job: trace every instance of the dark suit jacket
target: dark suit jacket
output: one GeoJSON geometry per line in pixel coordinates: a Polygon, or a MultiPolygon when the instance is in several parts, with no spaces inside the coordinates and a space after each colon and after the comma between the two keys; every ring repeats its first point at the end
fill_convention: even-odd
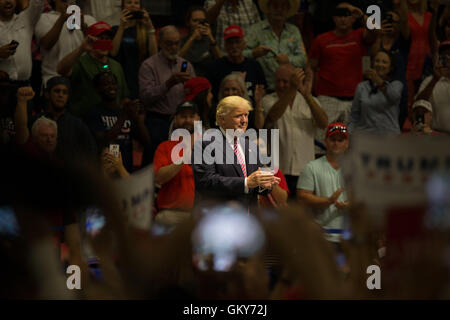
{"type": "MultiPolygon", "coordinates": [[[[237,159],[234,155],[234,151],[227,141],[224,135],[220,134],[222,140],[223,146],[220,153],[217,156],[214,151],[210,153],[218,159],[223,159],[222,165],[218,163],[206,164],[203,159],[202,164],[195,164],[194,157],[192,162],[195,184],[195,203],[197,206],[200,202],[207,201],[215,201],[223,204],[228,201],[237,201],[245,208],[253,207],[257,205],[257,196],[259,188],[250,189],[248,194],[245,193],[244,175],[237,159]],[[232,155],[234,160],[234,164],[226,164],[227,151],[228,155],[232,155]]],[[[246,160],[247,177],[264,165],[260,163],[258,156],[258,150],[254,147],[249,147],[248,140],[247,143],[241,145],[244,151],[246,160]],[[257,164],[250,164],[249,159],[256,156],[257,164]]],[[[206,147],[211,144],[214,141],[201,141],[201,146],[202,154],[206,147]]],[[[261,193],[266,194],[270,192],[268,189],[261,193]]],[[[196,147],[200,147],[198,140],[196,147]]]]}

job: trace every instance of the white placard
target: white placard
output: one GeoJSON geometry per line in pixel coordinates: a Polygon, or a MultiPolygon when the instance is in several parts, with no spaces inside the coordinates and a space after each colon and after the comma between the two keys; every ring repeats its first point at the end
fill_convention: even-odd
{"type": "Polygon", "coordinates": [[[432,173],[440,171],[450,171],[450,137],[430,136],[376,136],[356,134],[351,137],[351,148],[348,154],[342,161],[342,171],[345,182],[350,188],[355,201],[364,203],[370,206],[382,207],[397,206],[417,206],[425,204],[426,200],[425,186],[432,173]]]}
{"type": "Polygon", "coordinates": [[[116,191],[116,195],[124,213],[127,215],[130,226],[144,230],[149,231],[151,226],[152,216],[153,190],[153,167],[150,165],[134,173],[128,178],[118,180],[113,182],[116,191]]]}

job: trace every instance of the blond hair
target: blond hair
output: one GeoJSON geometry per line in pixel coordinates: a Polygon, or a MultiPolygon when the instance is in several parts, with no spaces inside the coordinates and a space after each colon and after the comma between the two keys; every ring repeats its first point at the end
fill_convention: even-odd
{"type": "Polygon", "coordinates": [[[239,96],[229,96],[221,100],[217,106],[216,115],[216,124],[219,125],[218,120],[226,115],[236,108],[244,108],[248,111],[253,111],[253,109],[250,102],[246,99],[239,96]]]}

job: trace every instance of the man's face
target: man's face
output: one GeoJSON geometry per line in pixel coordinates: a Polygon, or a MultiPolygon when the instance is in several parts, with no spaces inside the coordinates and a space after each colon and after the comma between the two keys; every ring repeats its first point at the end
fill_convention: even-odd
{"type": "MultiPolygon", "coordinates": [[[[352,15],[343,15],[341,16],[333,16],[333,20],[335,24],[336,28],[336,30],[343,31],[347,31],[351,29],[354,22],[354,17],[353,19],[352,15]]],[[[345,8],[345,6],[343,5],[338,5],[337,8],[345,8]]]]}
{"type": "Polygon", "coordinates": [[[230,58],[238,58],[238,59],[243,57],[243,51],[245,48],[246,44],[244,39],[242,38],[237,37],[233,37],[226,40],[225,41],[225,49],[227,53],[230,58]]]}
{"type": "Polygon", "coordinates": [[[233,80],[229,80],[224,83],[223,92],[223,97],[234,96],[243,96],[243,93],[240,87],[238,82],[233,80]]]}
{"type": "Polygon", "coordinates": [[[337,133],[331,136],[326,138],[325,140],[325,144],[327,149],[327,153],[328,153],[335,156],[344,154],[347,151],[348,147],[348,139],[345,135],[337,133]]]}
{"type": "Polygon", "coordinates": [[[16,0],[0,0],[0,15],[4,17],[9,18],[13,16],[15,12],[16,6],[16,0]]]}
{"type": "Polygon", "coordinates": [[[60,84],[62,85],[57,85],[51,88],[51,89],[48,95],[48,98],[52,106],[56,109],[62,109],[66,106],[69,96],[69,90],[66,85],[60,84]]]}
{"type": "Polygon", "coordinates": [[[200,119],[199,115],[193,110],[188,108],[188,109],[183,110],[176,114],[174,118],[174,122],[175,128],[180,129],[184,129],[188,130],[191,134],[194,132],[194,121],[199,121],[200,119]]]}
{"type": "Polygon", "coordinates": [[[276,92],[278,96],[280,96],[288,90],[290,86],[290,78],[292,74],[293,73],[286,68],[280,68],[276,71],[275,88],[276,92]]]}
{"type": "Polygon", "coordinates": [[[248,117],[249,113],[246,108],[240,107],[236,107],[238,108],[233,108],[229,113],[224,116],[223,117],[223,121],[221,125],[224,130],[228,129],[241,130],[244,132],[246,131],[248,124],[248,117]]]}
{"type": "Polygon", "coordinates": [[[39,147],[43,150],[48,153],[52,153],[56,149],[57,141],[57,133],[56,129],[52,126],[45,125],[41,125],[37,131],[37,136],[34,137],[35,140],[39,147]]]}
{"type": "Polygon", "coordinates": [[[290,4],[288,0],[269,0],[268,7],[269,11],[268,15],[270,19],[271,20],[276,21],[283,22],[287,19],[287,15],[290,9],[290,4]]]}
{"type": "MultiPolygon", "coordinates": [[[[98,58],[102,58],[108,56],[110,52],[109,50],[101,50],[96,49],[92,50],[92,52],[93,55],[98,58]]],[[[112,40],[112,38],[109,32],[105,32],[97,36],[97,39],[100,40],[112,40]]]]}
{"type": "Polygon", "coordinates": [[[179,51],[180,43],[180,36],[178,32],[170,31],[172,32],[167,32],[164,37],[165,38],[161,40],[160,44],[162,52],[169,60],[175,60],[177,57],[179,51]]]}
{"type": "Polygon", "coordinates": [[[116,99],[117,95],[118,88],[117,87],[117,82],[113,74],[111,73],[103,76],[100,81],[99,85],[98,90],[103,99],[107,101],[113,101],[116,99]]]}

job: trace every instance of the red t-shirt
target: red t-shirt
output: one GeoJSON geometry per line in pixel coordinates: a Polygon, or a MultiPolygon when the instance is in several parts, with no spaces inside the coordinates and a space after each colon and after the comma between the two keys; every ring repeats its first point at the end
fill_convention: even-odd
{"type": "Polygon", "coordinates": [[[318,78],[316,85],[315,94],[319,95],[343,97],[353,97],[357,85],[363,80],[362,75],[362,57],[368,52],[363,42],[364,29],[360,28],[343,37],[337,36],[333,30],[320,35],[314,39],[309,57],[317,60],[319,65],[318,78]]]}
{"type": "MultiPolygon", "coordinates": [[[[281,180],[279,184],[280,188],[286,191],[287,191],[288,195],[290,194],[288,186],[285,178],[283,174],[279,168],[274,175],[274,176],[280,178],[281,180]]],[[[261,196],[260,199],[260,206],[263,207],[274,207],[271,201],[268,196],[261,196]]]]}
{"type": "Polygon", "coordinates": [[[424,61],[426,56],[431,56],[428,34],[429,27],[432,15],[430,12],[425,12],[424,16],[424,20],[421,26],[412,15],[410,12],[408,15],[408,23],[410,28],[411,34],[411,45],[409,53],[406,77],[407,80],[414,80],[419,79],[422,75],[424,65],[424,61]]]}
{"type": "MultiPolygon", "coordinates": [[[[193,208],[195,191],[195,186],[193,172],[191,165],[184,164],[178,174],[162,186],[157,196],[158,209],[173,209],[190,210],[193,208]]],[[[180,142],[176,141],[165,141],[159,145],[155,153],[153,165],[155,176],[161,167],[163,167],[174,163],[171,158],[172,149],[180,142]]],[[[179,156],[183,155],[182,150],[179,156]]]]}

